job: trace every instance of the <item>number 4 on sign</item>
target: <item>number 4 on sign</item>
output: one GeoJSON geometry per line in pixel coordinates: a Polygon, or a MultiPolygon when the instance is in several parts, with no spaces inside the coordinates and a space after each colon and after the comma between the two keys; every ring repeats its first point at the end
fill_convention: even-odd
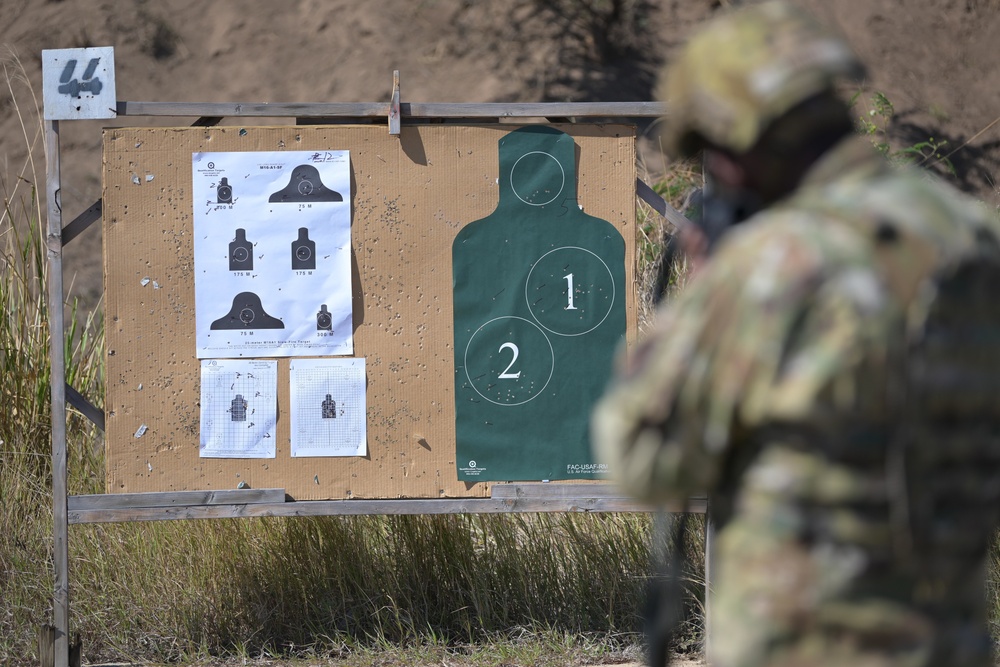
{"type": "Polygon", "coordinates": [[[57,90],[61,93],[67,94],[74,98],[79,98],[81,92],[89,92],[97,96],[103,87],[100,78],[94,76],[95,72],[100,61],[99,57],[90,59],[81,79],[72,78],[77,66],[77,60],[72,59],[67,62],[60,77],[60,84],[57,90]]]}
{"type": "Polygon", "coordinates": [[[66,120],[114,118],[117,112],[115,91],[114,54],[113,46],[69,49],[47,49],[42,51],[42,74],[44,109],[44,119],[49,120],[66,120]]]}

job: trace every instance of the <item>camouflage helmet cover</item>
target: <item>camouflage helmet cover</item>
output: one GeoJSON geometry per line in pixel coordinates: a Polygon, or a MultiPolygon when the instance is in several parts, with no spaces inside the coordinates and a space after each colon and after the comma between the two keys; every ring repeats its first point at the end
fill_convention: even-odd
{"type": "Polygon", "coordinates": [[[750,149],[772,122],[801,102],[819,93],[833,89],[837,76],[861,77],[863,66],[844,41],[800,10],[778,1],[770,1],[725,14],[717,18],[692,38],[676,60],[668,68],[658,96],[668,104],[667,124],[663,137],[667,154],[678,157],[692,156],[705,142],[740,154],[750,149]]]}

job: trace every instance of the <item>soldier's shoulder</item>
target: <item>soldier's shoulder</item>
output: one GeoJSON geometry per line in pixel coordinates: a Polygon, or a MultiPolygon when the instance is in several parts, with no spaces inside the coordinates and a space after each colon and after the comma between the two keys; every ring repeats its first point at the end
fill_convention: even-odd
{"type": "Polygon", "coordinates": [[[797,289],[800,284],[814,281],[846,265],[853,265],[866,261],[871,251],[868,243],[835,216],[828,213],[790,206],[768,209],[735,228],[720,245],[713,262],[733,280],[749,279],[755,276],[767,276],[790,289],[797,289]]]}
{"type": "Polygon", "coordinates": [[[935,245],[944,251],[961,251],[978,244],[986,235],[1000,240],[1000,218],[982,202],[962,192],[936,175],[915,167],[883,170],[879,178],[868,180],[846,181],[834,185],[823,193],[827,205],[841,212],[844,217],[862,226],[874,239],[879,240],[878,227],[889,224],[916,240],[935,245]]]}

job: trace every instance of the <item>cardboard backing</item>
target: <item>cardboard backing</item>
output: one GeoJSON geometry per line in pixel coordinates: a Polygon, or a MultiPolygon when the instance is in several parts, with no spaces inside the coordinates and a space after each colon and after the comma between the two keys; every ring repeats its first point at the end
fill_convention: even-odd
{"type": "MultiPolygon", "coordinates": [[[[390,136],[384,126],[365,126],[324,126],[106,129],[104,133],[104,239],[107,377],[106,413],[107,491],[111,493],[231,489],[243,482],[252,488],[283,488],[294,499],[486,497],[491,483],[460,483],[456,475],[451,247],[462,226],[489,215],[498,204],[498,141],[516,125],[425,125],[404,127],[400,136],[390,136]],[[288,359],[279,359],[277,457],[273,459],[212,459],[199,457],[199,360],[195,357],[191,153],[206,151],[271,151],[280,150],[350,150],[351,174],[354,356],[367,358],[368,456],[345,458],[291,458],[289,454],[288,359]]],[[[626,239],[626,315],[630,339],[635,333],[637,290],[635,284],[635,136],[631,125],[558,125],[574,138],[577,148],[578,201],[585,212],[613,223],[626,239]]]]}

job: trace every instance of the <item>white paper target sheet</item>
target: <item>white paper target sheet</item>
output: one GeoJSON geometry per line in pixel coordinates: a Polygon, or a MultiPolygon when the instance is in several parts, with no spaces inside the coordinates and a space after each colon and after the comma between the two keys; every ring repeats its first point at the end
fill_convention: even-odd
{"type": "Polygon", "coordinates": [[[349,151],[285,151],[277,152],[229,152],[193,153],[192,158],[192,184],[195,281],[196,341],[198,358],[217,358],[346,355],[353,354],[350,228],[351,224],[349,151]]]}
{"type": "Polygon", "coordinates": [[[295,359],[290,362],[291,457],[324,456],[363,456],[367,455],[366,438],[365,358],[342,358],[338,359],[295,359]]]}
{"type": "Polygon", "coordinates": [[[234,360],[205,360],[201,362],[201,382],[200,457],[205,458],[276,458],[277,388],[277,362],[272,360],[234,360]]]}

